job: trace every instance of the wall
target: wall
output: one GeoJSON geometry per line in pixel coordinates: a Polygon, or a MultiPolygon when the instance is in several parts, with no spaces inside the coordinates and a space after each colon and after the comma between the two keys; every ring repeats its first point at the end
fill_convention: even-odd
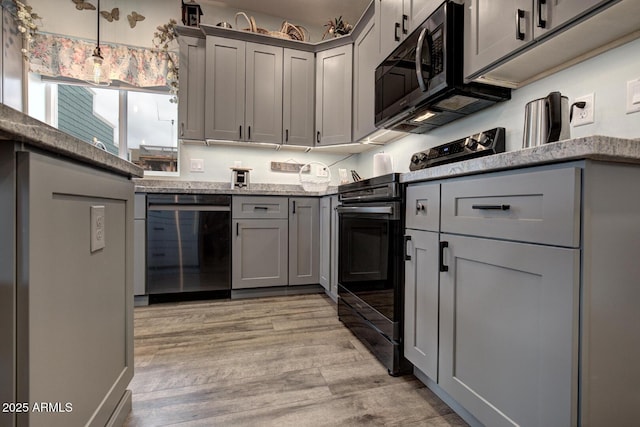
{"type": "Polygon", "coordinates": [[[0,51],[1,56],[0,63],[0,102],[21,112],[23,108],[23,93],[22,89],[23,73],[23,60],[21,51],[22,45],[22,37],[17,28],[17,24],[10,12],[4,5],[0,8],[1,16],[0,32],[1,34],[0,40],[1,44],[0,51]]]}
{"type": "Polygon", "coordinates": [[[638,39],[528,85],[512,92],[512,99],[423,135],[411,135],[385,146],[383,150],[370,151],[359,156],[357,166],[361,176],[368,177],[372,176],[373,154],[384,151],[393,155],[395,172],[407,172],[412,154],[419,151],[495,127],[506,127],[506,151],[520,150],[522,143],[525,104],[529,101],[546,96],[549,92],[557,90],[568,97],[570,104],[575,98],[591,93],[595,93],[595,123],[578,127],[571,127],[571,137],[581,137],[593,135],[602,135],[626,138],[640,138],[640,113],[625,114],[626,90],[626,82],[640,77],[640,39],[638,39]]]}
{"type": "Polygon", "coordinates": [[[258,148],[239,146],[222,146],[186,145],[182,144],[180,148],[180,177],[170,177],[173,179],[199,181],[214,181],[219,182],[230,181],[231,173],[229,167],[233,166],[235,161],[242,161],[242,167],[252,168],[250,175],[250,182],[257,183],[292,184],[299,184],[299,175],[295,173],[272,172],[270,168],[270,161],[276,161],[280,162],[293,161],[303,163],[314,161],[330,165],[337,162],[330,170],[332,176],[331,185],[339,185],[338,169],[343,168],[350,170],[356,168],[358,155],[340,154],[333,154],[287,150],[285,149],[278,151],[272,148],[258,148]],[[204,159],[204,172],[189,172],[191,158],[204,159]]]}

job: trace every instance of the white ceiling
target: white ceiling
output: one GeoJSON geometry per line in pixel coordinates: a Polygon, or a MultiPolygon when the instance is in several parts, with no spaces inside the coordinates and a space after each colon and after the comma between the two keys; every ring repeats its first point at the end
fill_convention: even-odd
{"type": "Polygon", "coordinates": [[[243,10],[259,12],[265,14],[284,18],[294,22],[303,22],[321,27],[329,20],[337,17],[342,16],[345,21],[351,24],[355,24],[367,7],[371,0],[200,0],[201,4],[209,4],[243,10]]]}

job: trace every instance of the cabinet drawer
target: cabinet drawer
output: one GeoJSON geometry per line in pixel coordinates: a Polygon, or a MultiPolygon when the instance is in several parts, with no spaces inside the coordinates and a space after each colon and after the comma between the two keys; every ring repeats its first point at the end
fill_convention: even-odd
{"type": "Polygon", "coordinates": [[[409,186],[406,191],[406,228],[430,231],[439,231],[440,213],[440,184],[421,184],[409,186]]]}
{"type": "Polygon", "coordinates": [[[441,228],[443,232],[471,235],[570,247],[579,246],[580,226],[580,170],[576,168],[567,168],[514,174],[495,174],[480,178],[471,178],[442,184],[442,193],[441,228]]]}
{"type": "Polygon", "coordinates": [[[273,218],[284,219],[288,218],[288,198],[284,197],[247,197],[242,196],[238,197],[233,197],[232,205],[233,218],[273,218]]]}

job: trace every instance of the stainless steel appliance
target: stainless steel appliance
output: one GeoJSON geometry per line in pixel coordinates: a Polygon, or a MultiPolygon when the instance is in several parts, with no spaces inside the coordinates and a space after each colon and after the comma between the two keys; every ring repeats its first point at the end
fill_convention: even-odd
{"type": "Polygon", "coordinates": [[[340,319],[377,357],[387,368],[390,374],[397,375],[407,371],[411,366],[403,356],[402,337],[404,311],[403,307],[404,271],[403,253],[404,205],[403,188],[399,182],[399,174],[390,174],[339,186],[339,199],[343,205],[336,208],[339,219],[338,300],[338,314],[340,319]]]}
{"type": "Polygon", "coordinates": [[[546,143],[554,142],[570,138],[570,119],[568,98],[557,91],[551,93],[546,97],[534,100],[526,104],[525,109],[525,121],[523,137],[523,148],[527,148],[537,146],[546,143]]]}
{"type": "Polygon", "coordinates": [[[510,89],[476,83],[464,83],[463,76],[464,6],[447,0],[423,23],[412,32],[375,70],[375,123],[377,127],[415,133],[422,133],[490,106],[498,102],[510,99],[510,89]]]}
{"type": "Polygon", "coordinates": [[[151,302],[154,295],[165,294],[193,293],[207,291],[207,295],[213,297],[225,297],[230,295],[231,249],[231,197],[226,195],[148,194],[147,199],[147,249],[146,256],[147,266],[146,283],[151,302]]]}
{"type": "Polygon", "coordinates": [[[505,128],[495,128],[489,130],[450,142],[413,154],[409,167],[411,171],[418,170],[438,165],[504,152],[505,150],[505,128]]]}

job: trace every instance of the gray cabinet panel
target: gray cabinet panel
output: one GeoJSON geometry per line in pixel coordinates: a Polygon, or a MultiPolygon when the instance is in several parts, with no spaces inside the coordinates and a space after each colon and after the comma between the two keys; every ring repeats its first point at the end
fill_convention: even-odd
{"type": "MultiPolygon", "coordinates": [[[[611,2],[611,0],[545,0],[547,1],[534,11],[535,15],[534,30],[534,35],[537,39],[550,31],[568,23],[573,20],[579,18],[582,14],[599,5],[611,2]]],[[[534,3],[538,5],[538,0],[534,3]]]]}
{"type": "Polygon", "coordinates": [[[331,297],[337,298],[338,274],[339,244],[339,229],[337,208],[340,204],[339,199],[337,195],[333,195],[331,198],[331,222],[330,231],[331,235],[330,239],[331,251],[330,293],[331,297]]]}
{"type": "Polygon", "coordinates": [[[146,295],[146,219],[135,219],[134,222],[133,267],[134,271],[134,277],[133,281],[134,295],[146,295]]]}
{"type": "Polygon", "coordinates": [[[437,382],[438,378],[438,343],[439,283],[438,261],[439,241],[439,234],[435,232],[408,230],[405,235],[409,237],[405,251],[410,257],[405,263],[404,338],[404,356],[424,373],[437,382]]]}
{"type": "Polygon", "coordinates": [[[331,259],[331,196],[325,196],[320,199],[320,243],[319,266],[319,283],[324,287],[326,291],[330,291],[331,259]]]}
{"type": "Polygon", "coordinates": [[[288,200],[290,205],[289,226],[289,285],[315,284],[319,282],[320,219],[319,218],[320,211],[318,198],[292,198],[288,200]]]}
{"type": "Polygon", "coordinates": [[[378,29],[375,24],[375,20],[371,19],[367,24],[354,43],[354,69],[353,90],[354,94],[353,107],[353,140],[356,141],[370,134],[376,130],[375,123],[375,69],[380,60],[378,29]]]}
{"type": "Polygon", "coordinates": [[[417,27],[423,23],[425,19],[429,17],[438,6],[444,2],[441,0],[404,0],[404,11],[409,17],[409,32],[413,31],[417,27]]]}
{"type": "Polygon", "coordinates": [[[204,39],[184,36],[178,38],[180,49],[180,68],[178,114],[179,128],[179,138],[199,140],[204,140],[205,93],[203,89],[206,84],[205,73],[205,66],[206,48],[204,39]]]}
{"type": "Polygon", "coordinates": [[[284,76],[283,99],[283,116],[284,144],[293,145],[314,146],[315,92],[315,55],[311,52],[298,51],[291,49],[284,49],[284,76]]]}
{"type": "Polygon", "coordinates": [[[440,184],[419,184],[409,186],[406,191],[406,228],[433,231],[439,231],[440,227],[440,184]]]}
{"type": "Polygon", "coordinates": [[[246,83],[245,124],[247,129],[242,138],[249,141],[282,143],[282,118],[283,48],[251,43],[246,44],[246,83]]]}
{"type": "Polygon", "coordinates": [[[375,18],[379,33],[381,60],[385,58],[399,45],[400,41],[404,39],[405,35],[402,31],[403,0],[376,0],[375,8],[375,18]]]}
{"type": "Polygon", "coordinates": [[[232,214],[233,218],[274,219],[288,219],[288,198],[284,197],[239,196],[234,196],[232,199],[232,214]]]}
{"type": "Polygon", "coordinates": [[[580,171],[577,167],[537,172],[528,172],[506,176],[474,177],[472,181],[465,179],[442,183],[442,232],[448,232],[572,247],[578,247],[580,236],[580,171]]]}
{"type": "Polygon", "coordinates": [[[288,245],[288,219],[245,219],[243,220],[233,220],[232,255],[232,289],[252,288],[276,286],[284,286],[288,284],[287,269],[288,245]]]}
{"type": "Polygon", "coordinates": [[[351,142],[352,138],[352,85],[353,79],[352,70],[353,66],[352,62],[353,58],[352,45],[349,44],[318,53],[316,59],[316,145],[321,146],[351,142]]]}
{"type": "Polygon", "coordinates": [[[498,1],[494,0],[465,0],[465,46],[464,75],[468,76],[506,56],[511,53],[523,48],[533,41],[533,0],[498,1]],[[517,21],[522,35],[522,40],[516,37],[517,21]],[[522,11],[522,18],[516,19],[517,11],[522,11]]]}
{"type": "Polygon", "coordinates": [[[440,274],[441,281],[439,385],[484,424],[496,427],[518,425],[567,426],[576,425],[579,288],[579,250],[549,247],[442,234],[440,239],[449,243],[444,259],[449,271],[440,274]]]}
{"type": "Polygon", "coordinates": [[[245,121],[245,54],[246,42],[207,35],[206,46],[206,75],[205,124],[205,139],[238,140],[243,137],[243,129],[245,121]]]}

